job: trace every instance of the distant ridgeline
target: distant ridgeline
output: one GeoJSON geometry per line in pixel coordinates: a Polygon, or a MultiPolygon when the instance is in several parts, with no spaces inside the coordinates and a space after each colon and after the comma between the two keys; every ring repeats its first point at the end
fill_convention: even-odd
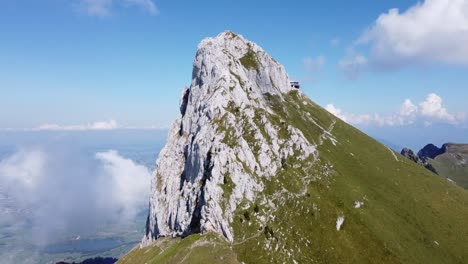
{"type": "Polygon", "coordinates": [[[81,262],[63,262],[65,261],[56,262],[56,264],[112,264],[116,263],[118,259],[114,258],[106,257],[107,258],[100,257],[96,257],[94,258],[90,258],[85,260],[81,262]]]}
{"type": "Polygon", "coordinates": [[[427,169],[466,189],[468,189],[468,144],[464,144],[446,143],[440,148],[432,144],[428,144],[416,154],[410,149],[406,148],[402,148],[401,154],[414,162],[423,166],[427,169]]]}

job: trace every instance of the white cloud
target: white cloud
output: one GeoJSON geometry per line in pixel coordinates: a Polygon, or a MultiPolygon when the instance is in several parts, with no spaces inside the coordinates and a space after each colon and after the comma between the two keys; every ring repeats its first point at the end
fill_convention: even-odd
{"type": "Polygon", "coordinates": [[[346,122],[347,122],[347,118],[346,116],[342,114],[342,110],[340,109],[335,107],[334,104],[327,104],[325,108],[327,111],[339,118],[346,122]]]}
{"type": "Polygon", "coordinates": [[[467,113],[450,114],[443,106],[441,97],[433,93],[430,93],[423,102],[419,103],[419,108],[409,99],[405,99],[397,112],[388,115],[370,114],[356,114],[344,112],[342,109],[338,108],[332,104],[327,104],[325,109],[339,118],[348,123],[355,125],[365,125],[388,126],[404,126],[413,124],[419,121],[426,125],[430,125],[435,122],[440,122],[455,125],[459,124],[467,120],[467,113]]]}
{"type": "Polygon", "coordinates": [[[135,125],[128,125],[122,126],[115,120],[112,119],[107,121],[97,121],[85,124],[65,125],[61,125],[53,123],[49,123],[43,124],[33,128],[0,128],[0,131],[12,131],[10,132],[19,131],[96,131],[121,130],[166,130],[170,127],[163,125],[135,125]]]}
{"type": "Polygon", "coordinates": [[[40,179],[41,175],[45,168],[46,162],[46,154],[39,150],[34,149],[29,151],[21,150],[19,151],[9,157],[5,159],[0,161],[0,176],[9,181],[9,182],[18,183],[24,186],[29,189],[35,187],[40,179]]]}
{"type": "Polygon", "coordinates": [[[325,65],[326,61],[325,57],[321,55],[320,55],[315,58],[307,57],[303,59],[303,64],[307,71],[308,70],[310,72],[315,72],[319,70],[325,65]]]}
{"type": "Polygon", "coordinates": [[[68,125],[48,124],[44,124],[32,130],[43,131],[78,131],[101,130],[111,130],[119,128],[117,122],[114,120],[110,120],[106,121],[98,121],[86,124],[78,125],[68,125]]]}
{"type": "Polygon", "coordinates": [[[353,79],[357,79],[363,70],[367,67],[368,63],[366,57],[361,54],[358,53],[352,49],[348,49],[346,56],[338,62],[338,67],[348,78],[353,79]]]}
{"type": "Polygon", "coordinates": [[[410,99],[405,99],[404,102],[400,108],[400,115],[405,117],[412,116],[416,114],[418,110],[417,106],[412,103],[410,99]]]}
{"type": "Polygon", "coordinates": [[[151,175],[150,171],[144,166],[135,163],[131,160],[120,156],[116,150],[110,150],[106,152],[99,152],[95,154],[95,158],[101,162],[104,172],[100,180],[109,188],[113,190],[112,197],[103,197],[108,204],[110,198],[113,204],[117,204],[120,210],[127,212],[126,216],[134,216],[140,210],[148,204],[148,196],[143,194],[148,194],[151,175]]]}
{"type": "Polygon", "coordinates": [[[409,62],[424,63],[433,62],[460,65],[468,65],[468,1],[464,0],[425,0],[424,2],[416,4],[404,12],[400,13],[398,9],[391,9],[386,13],[380,15],[373,26],[362,35],[357,43],[360,44],[366,43],[371,45],[371,59],[382,66],[397,67],[409,62]]]}
{"type": "Polygon", "coordinates": [[[156,6],[152,0],[78,0],[79,6],[80,9],[90,16],[105,17],[111,16],[116,5],[120,5],[126,7],[138,7],[154,15],[158,14],[158,10],[156,6]]]}
{"type": "Polygon", "coordinates": [[[380,126],[395,124],[401,121],[392,116],[388,117],[382,117],[376,114],[372,115],[368,114],[362,114],[344,113],[341,109],[336,107],[332,104],[327,104],[325,109],[337,117],[348,123],[356,125],[367,125],[372,124],[380,126]]]}
{"type": "Polygon", "coordinates": [[[113,150],[99,152],[94,155],[81,151],[49,146],[45,147],[21,150],[0,161],[0,195],[4,195],[15,205],[14,210],[4,210],[5,203],[0,203],[0,211],[8,213],[1,218],[7,217],[14,223],[26,222],[32,228],[23,230],[24,236],[41,245],[66,236],[91,234],[110,224],[120,226],[128,225],[133,222],[137,214],[147,209],[147,204],[149,197],[151,173],[148,168],[122,156],[113,150]]]}
{"type": "Polygon", "coordinates": [[[443,107],[442,102],[442,98],[436,94],[432,93],[428,95],[427,95],[426,99],[418,105],[420,105],[420,111],[422,115],[438,120],[445,121],[452,124],[459,122],[456,119],[454,115],[448,113],[447,110],[443,107]]]}

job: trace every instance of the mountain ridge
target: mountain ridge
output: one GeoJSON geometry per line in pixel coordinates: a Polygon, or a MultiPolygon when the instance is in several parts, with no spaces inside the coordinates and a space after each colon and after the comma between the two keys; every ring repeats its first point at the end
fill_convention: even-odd
{"type": "Polygon", "coordinates": [[[275,262],[302,263],[460,263],[468,261],[468,254],[463,245],[467,244],[468,195],[464,190],[437,177],[324,110],[299,90],[291,88],[284,68],[255,44],[232,32],[224,32],[217,37],[205,40],[199,45],[194,63],[191,86],[183,91],[181,98],[181,116],[171,127],[167,144],[159,156],[153,180],[146,234],[140,246],[119,261],[119,263],[210,263],[269,263],[275,262]]]}
{"type": "Polygon", "coordinates": [[[420,157],[430,158],[433,159],[439,155],[440,155],[446,152],[446,144],[443,144],[441,148],[439,148],[432,144],[428,144],[418,151],[417,155],[420,157]]]}
{"type": "Polygon", "coordinates": [[[457,184],[463,188],[468,189],[468,144],[454,143],[445,143],[439,148],[432,144],[428,144],[420,150],[419,149],[417,156],[412,150],[405,148],[402,149],[401,154],[409,159],[448,180],[449,182],[457,184]]]}

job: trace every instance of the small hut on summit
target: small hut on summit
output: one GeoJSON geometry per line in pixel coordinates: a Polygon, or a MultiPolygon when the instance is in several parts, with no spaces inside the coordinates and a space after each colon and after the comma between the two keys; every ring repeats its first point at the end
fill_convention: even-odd
{"type": "Polygon", "coordinates": [[[294,88],[299,89],[300,87],[300,83],[297,81],[290,81],[290,84],[292,88],[294,88]]]}

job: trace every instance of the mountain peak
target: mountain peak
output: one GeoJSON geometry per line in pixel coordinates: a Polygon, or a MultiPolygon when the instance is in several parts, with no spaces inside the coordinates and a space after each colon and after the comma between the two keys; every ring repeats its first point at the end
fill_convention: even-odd
{"type": "Polygon", "coordinates": [[[193,65],[192,80],[190,87],[183,90],[181,98],[181,117],[174,122],[169,133],[167,144],[160,153],[152,186],[152,194],[146,235],[143,241],[143,246],[162,236],[182,236],[194,233],[212,231],[222,235],[229,241],[233,241],[232,223],[234,211],[242,204],[251,203],[259,192],[265,188],[261,178],[272,178],[282,167],[287,159],[292,156],[299,161],[308,159],[312,162],[316,154],[315,146],[307,140],[300,130],[286,124],[273,110],[270,101],[274,99],[279,105],[286,94],[296,88],[291,88],[288,78],[283,66],[276,61],[257,45],[232,32],[226,31],[213,38],[204,39],[199,45],[193,65]]]}
{"type": "Polygon", "coordinates": [[[438,147],[432,144],[428,144],[420,150],[418,152],[418,156],[428,158],[434,159],[437,156],[444,153],[446,148],[446,147],[445,143],[442,148],[438,148],[438,147]]]}
{"type": "Polygon", "coordinates": [[[207,38],[199,43],[194,63],[192,78],[193,78],[192,87],[202,87],[206,82],[208,86],[218,86],[225,85],[235,90],[236,96],[240,93],[248,94],[252,93],[253,98],[261,97],[262,94],[268,93],[273,95],[290,92],[291,88],[289,83],[289,79],[283,66],[266,53],[263,49],[253,42],[247,40],[241,35],[228,31],[226,31],[213,38],[207,38]]]}

